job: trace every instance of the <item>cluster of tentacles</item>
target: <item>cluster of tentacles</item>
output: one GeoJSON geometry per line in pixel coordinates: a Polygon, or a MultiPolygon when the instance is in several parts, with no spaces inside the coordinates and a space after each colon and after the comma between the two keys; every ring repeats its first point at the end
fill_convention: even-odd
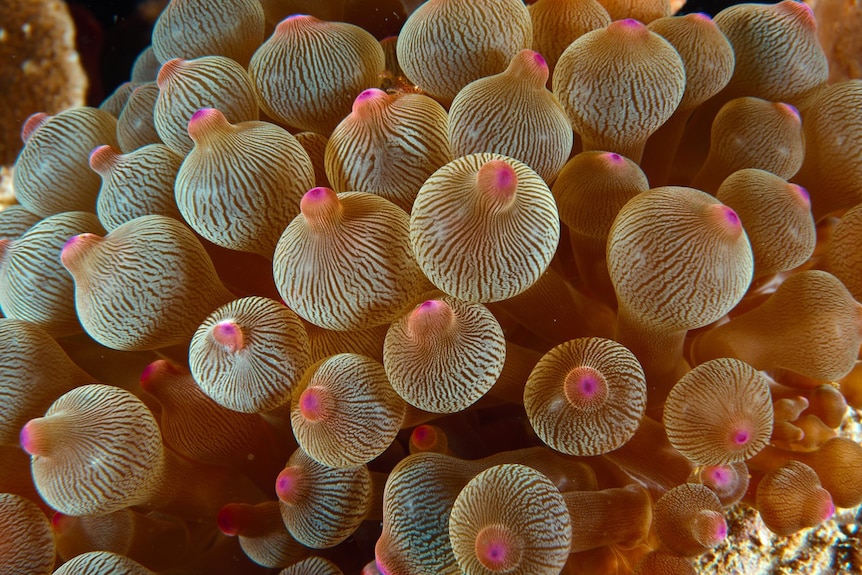
{"type": "Polygon", "coordinates": [[[171,0],[130,79],[98,108],[78,107],[28,118],[14,175],[18,205],[0,212],[0,572],[90,574],[200,573],[363,574],[694,574],[697,558],[728,537],[727,508],[751,505],[776,535],[796,534],[862,502],[862,446],[838,433],[849,406],[862,407],[862,249],[862,80],[829,84],[811,10],[799,2],[736,5],[716,15],[671,16],[668,0],[429,0],[412,13],[397,38],[377,39],[361,27],[339,21],[337,3],[248,0],[171,0]]]}

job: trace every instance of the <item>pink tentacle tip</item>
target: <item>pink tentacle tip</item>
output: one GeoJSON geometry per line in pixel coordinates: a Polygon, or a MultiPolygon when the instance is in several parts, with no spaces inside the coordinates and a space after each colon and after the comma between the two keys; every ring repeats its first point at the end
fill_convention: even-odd
{"type": "Polygon", "coordinates": [[[221,115],[220,111],[214,108],[207,107],[199,109],[193,113],[189,121],[189,129],[192,130],[194,126],[200,123],[200,122],[215,118],[217,115],[221,115]]]}
{"type": "Polygon", "coordinates": [[[60,258],[63,265],[68,268],[73,265],[77,256],[90,247],[104,238],[92,233],[83,233],[71,237],[64,242],[60,252],[60,258]]]}
{"type": "Polygon", "coordinates": [[[156,80],[156,84],[160,89],[164,89],[171,80],[176,74],[177,71],[185,65],[187,61],[181,58],[173,58],[164,63],[160,68],[156,80]]]}
{"type": "Polygon", "coordinates": [[[576,368],[567,375],[564,381],[564,394],[571,404],[577,406],[583,406],[603,401],[607,390],[601,374],[590,368],[582,367],[584,368],[576,368]]]}
{"type": "Polygon", "coordinates": [[[37,456],[42,454],[39,448],[38,433],[37,427],[38,425],[37,420],[30,420],[22,428],[19,435],[19,441],[22,449],[30,455],[37,456]]]}
{"type": "Polygon", "coordinates": [[[161,359],[156,360],[145,366],[141,373],[139,381],[141,387],[148,393],[153,393],[157,384],[166,376],[171,375],[177,375],[181,372],[167,360],[161,359]]]}
{"type": "Polygon", "coordinates": [[[719,466],[709,467],[707,472],[709,477],[714,484],[718,486],[724,486],[728,484],[732,481],[732,475],[727,467],[719,466]]]}
{"type": "Polygon", "coordinates": [[[38,112],[30,115],[24,122],[21,129],[21,136],[22,142],[26,143],[30,138],[45,122],[51,118],[49,114],[42,112],[38,112]]]}
{"type": "Polygon", "coordinates": [[[293,467],[285,467],[279,474],[276,479],[275,487],[277,496],[281,501],[290,504],[296,503],[299,499],[299,488],[301,481],[301,472],[297,469],[293,467]]]}
{"type": "Polygon", "coordinates": [[[597,379],[589,374],[579,379],[577,385],[579,393],[586,398],[592,398],[597,392],[599,388],[599,383],[597,379]]]}
{"type": "Polygon", "coordinates": [[[722,517],[720,521],[719,520],[715,526],[714,540],[719,541],[723,540],[727,537],[728,531],[726,520],[722,517]]]}
{"type": "Polygon", "coordinates": [[[342,209],[340,201],[336,192],[330,188],[322,187],[315,187],[307,191],[300,200],[300,211],[307,221],[312,224],[319,223],[329,223],[338,219],[342,209]]]}
{"type": "Polygon", "coordinates": [[[649,35],[650,31],[644,23],[636,19],[630,18],[613,21],[607,29],[612,32],[616,32],[625,34],[630,38],[642,38],[649,35]]]}
{"type": "Polygon", "coordinates": [[[227,119],[221,111],[215,108],[201,108],[190,117],[188,127],[189,137],[196,142],[204,135],[208,133],[215,133],[229,125],[227,119]]]}
{"type": "Polygon", "coordinates": [[[434,445],[437,439],[437,433],[431,426],[425,425],[420,425],[415,428],[412,434],[413,443],[420,449],[426,449],[434,445]]]}
{"type": "Polygon", "coordinates": [[[73,247],[78,241],[82,234],[78,234],[67,239],[64,243],[61,249],[61,254],[69,250],[73,249],[73,247]]]}
{"type": "Polygon", "coordinates": [[[751,435],[750,430],[746,429],[737,429],[732,436],[732,440],[735,445],[741,447],[747,445],[751,439],[751,435]]]}
{"type": "Polygon", "coordinates": [[[64,530],[69,525],[68,516],[60,512],[55,512],[51,518],[51,523],[52,527],[55,532],[60,532],[64,530]]]}
{"type": "Polygon", "coordinates": [[[390,573],[387,569],[384,564],[379,558],[375,558],[375,565],[377,570],[380,574],[381,575],[390,575],[390,573]]]}
{"type": "Polygon", "coordinates": [[[317,187],[309,189],[304,195],[302,199],[310,202],[316,202],[323,201],[330,197],[335,192],[331,189],[326,187],[317,187]]]}
{"type": "Polygon", "coordinates": [[[520,560],[520,550],[512,533],[506,528],[500,525],[489,525],[480,530],[476,537],[475,546],[476,557],[485,568],[492,571],[508,571],[511,567],[519,565],[520,560]]]}
{"type": "Polygon", "coordinates": [[[545,58],[538,52],[534,52],[533,54],[533,58],[536,64],[539,66],[547,68],[547,62],[545,58]]]}
{"type": "Polygon", "coordinates": [[[389,98],[388,94],[384,91],[376,88],[370,88],[361,92],[354,100],[352,108],[352,112],[356,114],[360,113],[365,110],[367,104],[379,101],[384,101],[389,98]]]}
{"type": "Polygon", "coordinates": [[[736,227],[741,226],[740,220],[736,212],[732,208],[727,207],[724,211],[724,215],[726,220],[729,225],[736,227]]]}
{"type": "Polygon", "coordinates": [[[108,171],[107,169],[114,164],[119,156],[110,145],[100,145],[93,149],[90,153],[88,162],[91,168],[98,173],[103,174],[108,171]]]}
{"type": "Polygon", "coordinates": [[[228,536],[236,536],[240,529],[237,519],[238,519],[233,505],[229,504],[223,507],[217,514],[216,521],[218,527],[222,533],[228,536]]]}
{"type": "Polygon", "coordinates": [[[702,12],[697,12],[688,15],[690,18],[707,22],[712,22],[712,19],[710,15],[702,12]]]}
{"type": "Polygon", "coordinates": [[[798,197],[803,201],[806,206],[810,207],[811,202],[810,195],[806,188],[803,187],[796,184],[789,184],[798,197]]]}
{"type": "Polygon", "coordinates": [[[241,350],[245,347],[244,334],[242,328],[237,324],[235,320],[230,319],[226,319],[214,325],[211,332],[213,339],[227,350],[231,352],[236,352],[241,350]]]}
{"type": "Polygon", "coordinates": [[[518,178],[513,167],[503,160],[490,160],[480,167],[477,174],[477,181],[480,191],[497,203],[504,207],[510,204],[514,199],[518,183],[518,178]]]}
{"type": "Polygon", "coordinates": [[[742,223],[737,213],[731,207],[718,203],[707,206],[707,218],[713,226],[731,238],[736,238],[742,233],[743,229],[742,223]]]}
{"type": "Polygon", "coordinates": [[[792,117],[797,122],[801,123],[802,119],[799,110],[794,106],[792,104],[780,102],[775,104],[780,110],[782,110],[792,117]]]}
{"type": "Polygon", "coordinates": [[[300,412],[305,419],[313,422],[318,421],[324,418],[326,414],[324,398],[325,393],[323,389],[319,387],[309,387],[301,393],[298,403],[300,412]]]}
{"type": "Polygon", "coordinates": [[[821,512],[822,521],[825,521],[831,518],[834,514],[836,510],[834,503],[832,500],[831,496],[829,496],[824,503],[822,513],[821,512]]]}
{"type": "Polygon", "coordinates": [[[432,300],[434,299],[424,301],[415,308],[414,313],[415,316],[419,316],[438,313],[449,308],[449,307],[445,302],[438,300],[432,300]]]}
{"type": "Polygon", "coordinates": [[[603,155],[604,158],[612,164],[617,165],[621,165],[625,163],[625,158],[621,155],[617,153],[611,152],[605,152],[603,155]]]}
{"type": "Polygon", "coordinates": [[[481,552],[483,556],[482,558],[482,562],[488,565],[499,568],[505,565],[508,560],[509,550],[504,541],[493,541],[491,542],[487,542],[481,552]]]}

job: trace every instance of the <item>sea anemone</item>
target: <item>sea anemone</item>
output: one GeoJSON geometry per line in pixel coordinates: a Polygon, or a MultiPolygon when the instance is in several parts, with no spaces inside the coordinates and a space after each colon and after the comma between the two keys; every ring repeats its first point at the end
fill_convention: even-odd
{"type": "MultiPolygon", "coordinates": [[[[25,540],[0,558],[29,573],[186,571],[411,575],[509,572],[614,574],[688,573],[738,528],[735,505],[752,506],[775,534],[792,534],[862,502],[862,446],[843,432],[849,406],[862,406],[858,357],[862,334],[858,252],[859,80],[829,86],[810,11],[797,2],[733,7],[716,16],[669,17],[669,2],[562,0],[429,0],[411,15],[398,37],[379,41],[356,23],[353,3],[298,0],[171,0],[130,79],[100,107],[36,113],[22,125],[23,148],[14,173],[21,206],[0,213],[0,515],[0,542],[25,540]],[[560,21],[574,10],[583,20],[560,21]]],[[[390,0],[375,0],[373,7],[389,14],[390,0]]],[[[398,2],[394,21],[409,12],[398,2]]]]}

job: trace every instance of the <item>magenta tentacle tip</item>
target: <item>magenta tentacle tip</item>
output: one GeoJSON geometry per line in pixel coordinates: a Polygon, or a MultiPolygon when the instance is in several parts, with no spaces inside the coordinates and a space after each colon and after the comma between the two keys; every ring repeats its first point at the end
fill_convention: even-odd
{"type": "Polygon", "coordinates": [[[714,538],[716,541],[720,541],[726,538],[728,533],[728,528],[725,520],[723,519],[716,525],[715,529],[714,538]]]}
{"type": "Polygon", "coordinates": [[[307,191],[303,198],[312,201],[318,201],[328,197],[332,190],[328,188],[324,187],[316,187],[307,191]]]}
{"type": "Polygon", "coordinates": [[[605,383],[600,373],[593,369],[588,367],[579,367],[574,369],[566,376],[564,384],[564,394],[571,404],[578,406],[585,406],[597,402],[601,402],[604,398],[607,392],[605,383]]]}
{"type": "Polygon", "coordinates": [[[520,562],[521,551],[518,547],[516,538],[506,527],[499,525],[489,525],[481,530],[476,536],[475,546],[477,559],[486,568],[491,571],[505,572],[510,570],[512,566],[517,566],[520,562]]]}
{"type": "Polygon", "coordinates": [[[34,420],[30,420],[22,428],[19,435],[19,440],[21,448],[30,455],[35,456],[42,455],[40,454],[36,440],[37,433],[34,427],[34,420]]]}
{"type": "Polygon", "coordinates": [[[748,429],[739,429],[734,432],[732,439],[733,443],[738,446],[742,446],[747,445],[751,438],[751,435],[748,429]]]}
{"type": "Polygon", "coordinates": [[[776,103],[776,105],[780,109],[784,110],[796,120],[796,121],[801,123],[802,119],[799,111],[796,107],[791,104],[783,102],[776,103]]]}
{"type": "Polygon", "coordinates": [[[708,473],[709,477],[715,485],[724,486],[728,484],[732,480],[732,476],[728,469],[722,466],[714,466],[708,469],[708,473]]]}
{"type": "Polygon", "coordinates": [[[160,359],[152,362],[145,366],[141,373],[139,380],[139,384],[144,391],[152,394],[155,388],[155,384],[162,375],[177,375],[180,373],[168,360],[160,359]]]}
{"type": "Polygon", "coordinates": [[[477,180],[481,190],[490,196],[496,198],[505,202],[513,198],[518,185],[518,178],[513,167],[503,160],[490,160],[480,167],[477,176],[477,180]]]}
{"type": "Polygon", "coordinates": [[[68,522],[67,521],[68,516],[60,512],[55,512],[51,518],[51,526],[55,532],[61,532],[66,526],[68,522]]]}
{"type": "Polygon", "coordinates": [[[279,474],[276,479],[275,487],[277,496],[282,502],[289,503],[295,503],[298,498],[298,492],[300,481],[300,477],[301,471],[294,467],[285,467],[279,474]]]}
{"type": "Polygon", "coordinates": [[[202,108],[194,112],[189,121],[189,125],[209,118],[213,116],[214,114],[219,113],[217,109],[208,107],[202,108]]]}
{"type": "Polygon", "coordinates": [[[325,392],[321,387],[309,387],[302,392],[299,399],[299,408],[302,415],[307,421],[318,421],[325,416],[324,396],[325,392]]]}
{"type": "Polygon", "coordinates": [[[82,234],[80,234],[72,236],[65,241],[61,249],[61,253],[65,251],[77,242],[79,238],[82,234]]]}
{"type": "Polygon", "coordinates": [[[444,302],[439,300],[431,300],[427,300],[418,305],[415,310],[414,315],[421,315],[438,312],[443,309],[447,308],[449,306],[444,302]]]}
{"type": "Polygon", "coordinates": [[[222,533],[228,536],[235,536],[238,534],[239,528],[236,521],[236,517],[232,510],[231,504],[229,504],[223,507],[218,513],[216,519],[217,526],[222,533]]]}
{"type": "Polygon", "coordinates": [[[739,227],[741,224],[740,220],[737,214],[733,209],[726,207],[724,211],[724,215],[726,220],[728,224],[735,227],[739,227]]]}
{"type": "Polygon", "coordinates": [[[609,28],[617,28],[625,30],[647,30],[647,27],[640,21],[636,19],[630,18],[626,18],[612,22],[609,28]]]}
{"type": "Polygon", "coordinates": [[[92,244],[102,239],[100,236],[92,233],[82,233],[71,237],[66,240],[63,245],[60,252],[60,258],[63,265],[68,268],[72,264],[76,254],[80,251],[82,247],[87,247],[83,244],[92,244]]]}
{"type": "Polygon", "coordinates": [[[621,155],[617,153],[611,152],[607,152],[603,154],[606,159],[613,164],[620,165],[625,164],[625,158],[621,155]]]}
{"type": "Polygon", "coordinates": [[[834,503],[831,498],[827,498],[823,507],[823,511],[821,515],[823,521],[830,519],[834,514],[836,510],[834,503]]]}
{"type": "Polygon", "coordinates": [[[365,110],[367,106],[379,101],[383,101],[387,99],[388,95],[385,91],[375,88],[369,88],[359,93],[359,94],[355,99],[352,106],[352,113],[357,114],[361,114],[365,110]]]}
{"type": "Polygon", "coordinates": [[[156,373],[161,370],[158,364],[165,360],[157,360],[146,365],[142,371],[139,379],[139,383],[142,388],[149,393],[152,389],[152,384],[156,373]]]}
{"type": "Polygon", "coordinates": [[[433,427],[426,425],[420,425],[415,428],[412,434],[413,443],[420,449],[427,449],[434,445],[437,439],[437,434],[433,427]]]}
{"type": "Polygon", "coordinates": [[[796,184],[790,184],[792,188],[796,193],[801,200],[805,203],[805,205],[810,207],[811,200],[810,199],[810,195],[807,190],[807,189],[803,187],[796,184]]]}
{"type": "Polygon", "coordinates": [[[213,339],[229,351],[234,352],[242,350],[245,346],[243,331],[236,321],[231,319],[226,319],[216,324],[212,329],[212,335],[213,339]]]}

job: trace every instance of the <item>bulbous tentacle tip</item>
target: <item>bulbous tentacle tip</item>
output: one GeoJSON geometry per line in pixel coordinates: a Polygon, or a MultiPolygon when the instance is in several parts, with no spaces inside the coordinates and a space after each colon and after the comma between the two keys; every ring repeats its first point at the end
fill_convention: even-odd
{"type": "Polygon", "coordinates": [[[22,449],[31,456],[41,456],[46,457],[51,455],[53,442],[49,432],[50,427],[45,420],[45,418],[40,417],[28,421],[22,428],[19,435],[19,442],[22,449]]]}
{"type": "Polygon", "coordinates": [[[723,204],[717,203],[706,206],[707,218],[710,223],[714,225],[718,231],[726,235],[729,240],[736,240],[744,232],[742,222],[737,212],[723,204]]]}
{"type": "Polygon", "coordinates": [[[626,165],[626,158],[620,154],[613,152],[602,152],[599,156],[609,164],[615,166],[622,166],[626,165]]]}
{"type": "Polygon", "coordinates": [[[142,389],[152,395],[157,395],[159,384],[163,382],[167,377],[175,376],[180,374],[180,370],[168,360],[160,359],[147,364],[142,371],[139,379],[139,383],[142,389]]]}
{"type": "Polygon", "coordinates": [[[449,304],[443,300],[431,299],[423,302],[416,307],[409,316],[407,322],[407,327],[410,333],[416,335],[422,335],[430,333],[441,334],[455,322],[455,317],[454,312],[449,304]]]}
{"type": "Polygon", "coordinates": [[[434,426],[428,425],[420,425],[415,428],[411,434],[411,443],[415,445],[420,450],[425,451],[438,444],[440,438],[437,430],[434,426]]]}
{"type": "Polygon", "coordinates": [[[306,26],[322,23],[322,21],[312,15],[306,14],[291,14],[280,21],[276,26],[273,35],[281,37],[289,35],[299,28],[306,26]]]}
{"type": "Polygon", "coordinates": [[[608,28],[609,31],[618,32],[623,32],[627,34],[640,34],[645,36],[649,34],[649,31],[646,25],[641,21],[631,18],[627,18],[612,22],[608,28]]]}
{"type": "Polygon", "coordinates": [[[276,494],[280,501],[287,504],[297,504],[302,498],[302,480],[303,474],[301,469],[296,466],[287,466],[277,476],[275,483],[276,494]]]}
{"type": "Polygon", "coordinates": [[[52,528],[55,533],[61,533],[67,529],[70,525],[70,516],[64,514],[60,512],[54,512],[50,519],[52,528]]]}
{"type": "Polygon", "coordinates": [[[216,522],[219,529],[224,535],[231,536],[237,536],[241,530],[241,519],[238,506],[234,504],[227,504],[220,509],[216,518],[216,522]]]}
{"type": "Polygon", "coordinates": [[[728,536],[728,526],[723,513],[711,510],[701,511],[698,517],[694,528],[695,532],[695,538],[705,547],[711,548],[721,543],[728,536]]]}
{"type": "Polygon", "coordinates": [[[82,256],[105,238],[92,233],[84,233],[73,236],[66,240],[61,249],[60,258],[63,265],[70,271],[77,269],[77,264],[82,256]]]}
{"type": "Polygon", "coordinates": [[[211,334],[214,340],[228,351],[232,353],[235,353],[245,348],[245,336],[241,326],[234,319],[226,319],[215,324],[211,330],[211,334]]]}
{"type": "Polygon", "coordinates": [[[518,184],[518,177],[513,167],[507,162],[503,160],[490,160],[479,168],[476,178],[479,191],[502,208],[508,207],[514,200],[518,184]]]}
{"type": "Polygon", "coordinates": [[[566,377],[563,384],[564,395],[573,406],[583,408],[595,403],[602,403],[607,395],[607,383],[603,375],[596,369],[586,366],[579,366],[569,372],[566,377]]]}
{"type": "Polygon", "coordinates": [[[187,129],[189,136],[195,143],[200,143],[209,134],[216,134],[228,130],[231,126],[223,112],[215,108],[201,108],[194,112],[189,120],[187,129]]]}
{"type": "Polygon", "coordinates": [[[26,144],[32,135],[48,120],[52,117],[52,116],[44,112],[38,112],[30,115],[24,122],[21,129],[21,136],[22,142],[26,144]]]}
{"type": "Polygon", "coordinates": [[[93,170],[103,176],[107,175],[120,157],[120,152],[109,145],[99,145],[90,152],[89,159],[89,165],[93,170]]]}
{"type": "Polygon", "coordinates": [[[797,107],[793,106],[792,104],[781,102],[774,103],[775,108],[786,115],[800,125],[802,122],[801,115],[797,107]]]}
{"type": "Polygon", "coordinates": [[[528,79],[532,85],[536,88],[544,90],[550,73],[546,59],[539,52],[528,49],[524,49],[514,56],[504,74],[518,81],[523,81],[524,78],[528,79]]]}
{"type": "Polygon", "coordinates": [[[325,187],[316,187],[307,191],[303,196],[300,202],[300,210],[304,218],[311,224],[330,222],[342,212],[343,207],[337,193],[332,189],[325,187]]]}
{"type": "Polygon", "coordinates": [[[481,565],[492,572],[506,573],[510,571],[521,563],[523,550],[518,537],[504,525],[490,525],[481,529],[476,536],[475,548],[476,556],[481,565]]]}
{"type": "Polygon", "coordinates": [[[173,58],[162,64],[156,78],[156,83],[160,90],[164,90],[168,85],[176,76],[179,71],[186,65],[187,60],[180,58],[173,58]]]}
{"type": "Polygon", "coordinates": [[[360,92],[353,102],[352,113],[356,115],[361,115],[366,113],[391,99],[390,95],[378,88],[370,88],[360,92]]]}
{"type": "Polygon", "coordinates": [[[321,387],[313,386],[305,389],[301,394],[298,402],[301,415],[308,421],[313,422],[320,421],[326,418],[327,414],[327,394],[325,389],[321,387]]]}
{"type": "Polygon", "coordinates": [[[775,11],[783,12],[798,20],[804,26],[812,30],[816,30],[816,21],[812,7],[806,3],[793,0],[785,0],[778,3],[774,6],[775,11]]]}

